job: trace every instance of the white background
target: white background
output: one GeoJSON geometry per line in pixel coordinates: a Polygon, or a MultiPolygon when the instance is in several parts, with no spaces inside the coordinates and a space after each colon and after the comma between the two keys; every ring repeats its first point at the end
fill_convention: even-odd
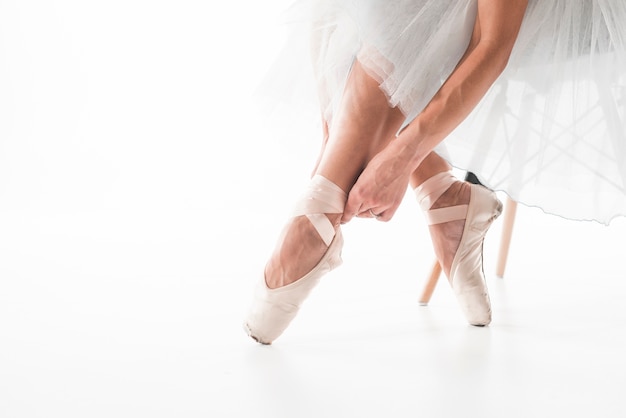
{"type": "Polygon", "coordinates": [[[444,416],[474,409],[476,416],[547,416],[584,411],[600,416],[623,416],[626,367],[621,353],[626,346],[623,302],[626,292],[622,245],[626,224],[620,217],[607,228],[593,223],[570,222],[520,206],[506,279],[492,277],[501,225],[497,221],[485,245],[485,264],[494,301],[494,324],[485,331],[465,327],[449,290],[439,285],[429,308],[418,308],[416,299],[433,259],[425,224],[410,193],[392,223],[357,220],[346,227],[345,266],[330,274],[309,307],[274,347],[257,347],[239,328],[251,290],[293,201],[315,160],[317,133],[290,131],[268,125],[250,98],[284,39],[278,16],[288,2],[127,1],[0,0],[0,417],[291,416],[444,416]]]}

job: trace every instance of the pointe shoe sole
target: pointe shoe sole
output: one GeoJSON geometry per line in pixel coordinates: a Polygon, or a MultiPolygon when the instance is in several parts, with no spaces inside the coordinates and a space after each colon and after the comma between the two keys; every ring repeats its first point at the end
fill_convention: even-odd
{"type": "Polygon", "coordinates": [[[450,269],[450,282],[460,307],[469,324],[476,326],[487,326],[491,321],[491,305],[483,269],[483,246],[484,238],[491,224],[502,213],[502,204],[497,198],[494,192],[480,185],[472,184],[469,204],[463,234],[450,269]]]}
{"type": "Polygon", "coordinates": [[[311,291],[319,282],[322,276],[342,264],[341,253],[343,245],[343,237],[340,230],[337,230],[335,237],[322,258],[314,268],[303,277],[292,283],[282,287],[273,289],[268,288],[264,277],[257,287],[253,305],[243,325],[244,331],[253,339],[260,344],[269,345],[284,332],[298,312],[302,304],[311,291]]]}

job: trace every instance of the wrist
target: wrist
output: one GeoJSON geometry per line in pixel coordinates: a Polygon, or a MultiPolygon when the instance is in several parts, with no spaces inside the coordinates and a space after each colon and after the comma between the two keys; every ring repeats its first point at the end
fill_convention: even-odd
{"type": "Polygon", "coordinates": [[[430,144],[429,138],[420,127],[416,120],[415,120],[402,131],[392,143],[395,145],[397,154],[399,158],[411,173],[417,168],[431,151],[434,146],[430,144]]]}

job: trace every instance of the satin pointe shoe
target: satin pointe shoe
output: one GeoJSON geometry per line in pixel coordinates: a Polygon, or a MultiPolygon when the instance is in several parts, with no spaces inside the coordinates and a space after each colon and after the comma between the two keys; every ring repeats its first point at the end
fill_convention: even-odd
{"type": "Polygon", "coordinates": [[[307,216],[317,232],[328,247],[327,251],[309,273],[292,283],[275,289],[269,288],[264,277],[260,281],[256,287],[251,307],[243,325],[244,329],[249,336],[261,344],[270,344],[282,334],[297,314],[303,303],[312,290],[319,282],[322,276],[342,264],[341,251],[344,243],[340,228],[336,229],[325,214],[342,214],[348,196],[342,189],[327,179],[319,175],[315,175],[305,193],[296,205],[293,216],[307,216]]]}
{"type": "Polygon", "coordinates": [[[476,326],[485,326],[489,324],[492,316],[491,305],[483,269],[483,244],[485,236],[491,224],[502,213],[502,204],[493,191],[481,185],[468,183],[470,190],[470,198],[467,204],[431,209],[433,205],[452,183],[459,181],[449,172],[443,172],[436,175],[427,180],[415,190],[420,206],[424,209],[429,226],[457,220],[465,220],[462,236],[451,265],[448,279],[458,302],[460,308],[469,324],[476,326]]]}

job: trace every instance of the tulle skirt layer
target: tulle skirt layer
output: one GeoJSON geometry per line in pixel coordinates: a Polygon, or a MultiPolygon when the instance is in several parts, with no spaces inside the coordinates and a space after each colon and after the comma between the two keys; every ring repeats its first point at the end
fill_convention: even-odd
{"type": "MultiPolygon", "coordinates": [[[[626,214],[626,23],[626,2],[622,0],[530,0],[518,38],[506,69],[472,113],[436,150],[456,167],[474,172],[483,183],[494,189],[504,191],[515,200],[570,219],[585,219],[608,223],[613,217],[626,214]]],[[[286,92],[294,101],[315,100],[324,119],[331,124],[352,65],[357,58],[372,76],[378,80],[391,105],[401,109],[408,123],[423,109],[453,70],[469,44],[477,7],[475,0],[300,0],[290,10],[295,32],[273,71],[274,79],[267,82],[273,92],[286,92]],[[309,65],[310,72],[297,70],[309,65]]]]}

